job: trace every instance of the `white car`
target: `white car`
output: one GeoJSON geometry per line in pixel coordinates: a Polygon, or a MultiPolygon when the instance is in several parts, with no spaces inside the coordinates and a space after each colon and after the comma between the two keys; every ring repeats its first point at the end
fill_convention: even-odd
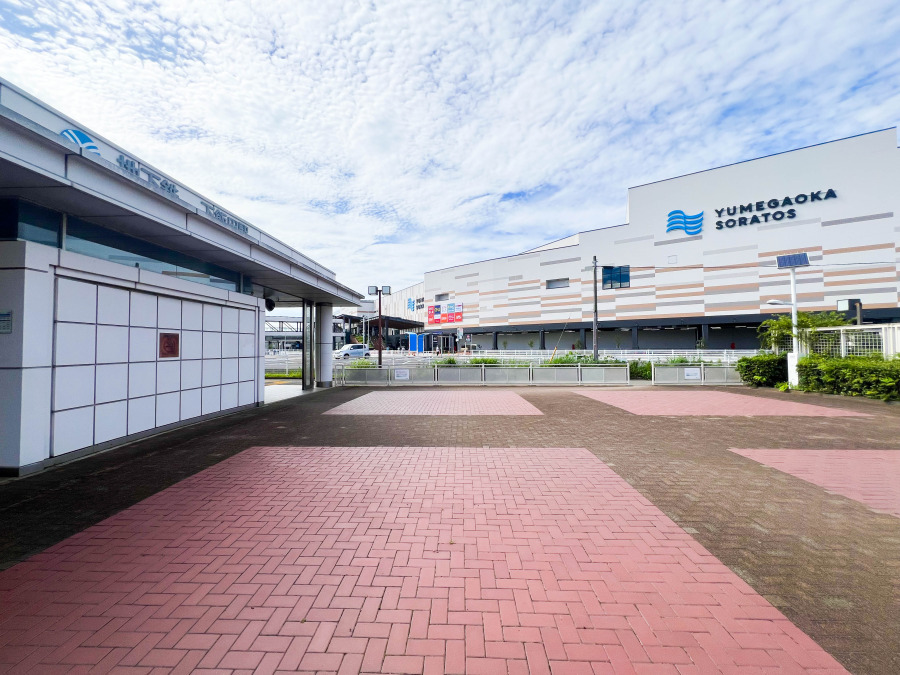
{"type": "Polygon", "coordinates": [[[345,359],[369,357],[370,355],[370,348],[365,344],[348,344],[333,353],[334,359],[345,359]]]}

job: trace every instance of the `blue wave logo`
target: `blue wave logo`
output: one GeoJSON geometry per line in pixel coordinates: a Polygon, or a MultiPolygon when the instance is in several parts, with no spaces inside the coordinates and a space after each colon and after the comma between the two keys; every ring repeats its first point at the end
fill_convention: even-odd
{"type": "Polygon", "coordinates": [[[703,221],[703,212],[693,215],[689,215],[681,210],[674,210],[669,212],[666,232],[670,232],[676,230],[682,230],[688,235],[697,235],[702,231],[703,221]]]}
{"type": "Polygon", "coordinates": [[[99,149],[95,142],[86,134],[83,131],[75,129],[68,129],[61,132],[60,135],[82,148],[99,156],[101,154],[99,149]]]}

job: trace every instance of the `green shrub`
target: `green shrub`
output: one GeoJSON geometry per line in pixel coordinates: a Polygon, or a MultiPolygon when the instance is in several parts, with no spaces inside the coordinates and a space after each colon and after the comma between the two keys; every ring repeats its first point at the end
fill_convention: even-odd
{"type": "Polygon", "coordinates": [[[774,387],[779,383],[785,382],[788,378],[786,354],[761,354],[753,357],[744,357],[738,360],[736,369],[743,383],[754,386],[774,387]]]}
{"type": "Polygon", "coordinates": [[[812,391],[851,396],[862,396],[884,400],[900,400],[900,359],[886,360],[879,357],[861,357],[829,358],[818,356],[809,356],[800,359],[798,363],[798,371],[801,389],[812,391]]]}
{"type": "Polygon", "coordinates": [[[290,370],[286,373],[280,372],[265,372],[265,379],[302,379],[302,370],[297,369],[295,370],[290,370]]]}
{"type": "Polygon", "coordinates": [[[357,359],[350,362],[346,367],[352,369],[367,368],[376,368],[376,363],[367,359],[357,359]]]}
{"type": "Polygon", "coordinates": [[[443,358],[435,360],[432,363],[436,365],[457,365],[456,357],[448,356],[443,358]]]}
{"type": "Polygon", "coordinates": [[[652,363],[640,360],[629,361],[629,375],[631,380],[652,380],[652,363]]]}
{"type": "Polygon", "coordinates": [[[500,363],[499,359],[491,357],[477,357],[469,360],[470,365],[495,365],[500,363]]]}
{"type": "Polygon", "coordinates": [[[613,358],[600,358],[595,361],[592,355],[588,354],[576,354],[572,352],[568,352],[554,357],[543,364],[544,366],[559,365],[568,365],[585,364],[589,365],[608,364],[621,364],[623,362],[613,358]]]}

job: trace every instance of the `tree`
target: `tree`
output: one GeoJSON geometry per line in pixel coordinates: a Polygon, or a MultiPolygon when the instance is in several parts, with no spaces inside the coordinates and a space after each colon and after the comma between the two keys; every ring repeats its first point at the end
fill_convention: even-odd
{"type": "MultiPolygon", "coordinates": [[[[848,325],[850,323],[842,313],[831,311],[826,312],[798,312],[797,327],[797,336],[802,349],[808,351],[816,339],[815,329],[824,327],[848,325]]],[[[785,342],[793,337],[791,315],[786,313],[762,322],[758,329],[758,336],[762,347],[770,349],[779,350],[785,342]]]]}

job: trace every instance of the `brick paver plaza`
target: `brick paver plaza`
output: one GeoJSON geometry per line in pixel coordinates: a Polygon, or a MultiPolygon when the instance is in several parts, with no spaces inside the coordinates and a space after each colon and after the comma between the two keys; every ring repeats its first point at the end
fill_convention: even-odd
{"type": "Polygon", "coordinates": [[[322,392],[173,432],[0,487],[0,508],[11,536],[0,550],[7,569],[0,571],[0,672],[237,673],[672,673],[900,673],[900,519],[897,513],[899,408],[876,402],[739,390],[422,389],[398,391],[348,388],[322,392]]]}
{"type": "Polygon", "coordinates": [[[731,449],[731,451],[862,503],[875,510],[900,517],[900,453],[891,451],[835,450],[731,449]]]}

